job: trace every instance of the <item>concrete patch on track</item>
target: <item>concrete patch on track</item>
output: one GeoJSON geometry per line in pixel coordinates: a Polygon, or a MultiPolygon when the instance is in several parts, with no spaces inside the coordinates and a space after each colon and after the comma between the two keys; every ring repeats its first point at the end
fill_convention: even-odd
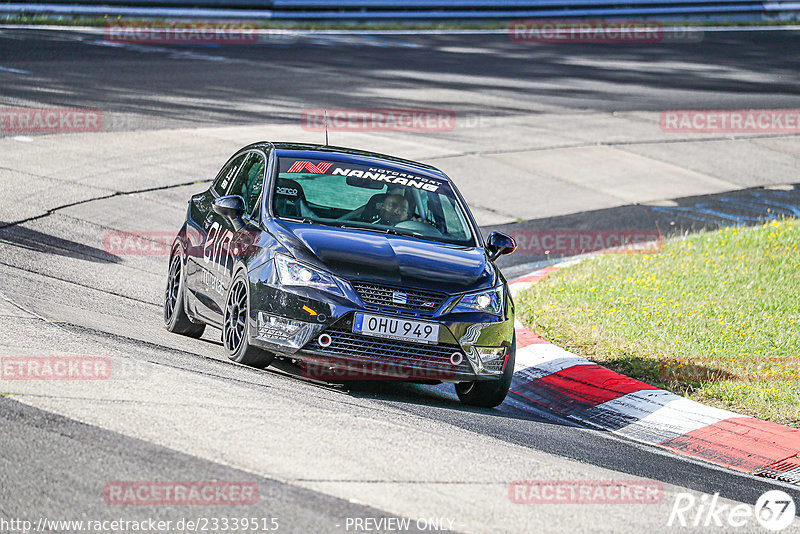
{"type": "MultiPolygon", "coordinates": [[[[675,453],[706,461],[730,469],[800,483],[793,474],[798,467],[796,459],[800,451],[800,430],[704,405],[612,371],[544,341],[522,325],[517,323],[517,368],[511,390],[518,397],[590,427],[605,430],[630,439],[663,448],[675,453]]],[[[517,293],[560,267],[554,266],[536,271],[511,283],[512,293],[517,293]]]]}

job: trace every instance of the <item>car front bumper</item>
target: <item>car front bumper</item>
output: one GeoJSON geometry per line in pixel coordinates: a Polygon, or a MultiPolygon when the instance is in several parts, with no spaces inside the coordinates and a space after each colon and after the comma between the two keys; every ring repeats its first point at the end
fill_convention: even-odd
{"type": "Polygon", "coordinates": [[[421,315],[394,309],[376,309],[364,305],[355,291],[349,290],[345,296],[334,295],[299,286],[283,287],[268,267],[251,273],[250,340],[252,344],[281,356],[301,360],[303,373],[309,377],[325,380],[393,380],[457,382],[500,379],[513,348],[514,324],[514,310],[510,295],[506,297],[505,313],[502,317],[484,313],[432,314],[421,315]],[[434,345],[364,335],[353,330],[353,320],[357,312],[439,324],[438,340],[434,345]]]}

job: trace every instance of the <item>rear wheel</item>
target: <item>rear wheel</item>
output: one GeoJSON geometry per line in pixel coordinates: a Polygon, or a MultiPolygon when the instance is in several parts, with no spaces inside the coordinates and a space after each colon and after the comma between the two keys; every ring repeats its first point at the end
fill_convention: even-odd
{"type": "Polygon", "coordinates": [[[250,345],[249,340],[249,284],[247,278],[241,270],[233,279],[227,296],[223,324],[223,342],[229,359],[238,363],[261,368],[268,366],[275,359],[273,355],[257,347],[250,345]]]}
{"type": "Polygon", "coordinates": [[[502,377],[498,380],[465,382],[456,383],[455,386],[456,393],[462,403],[474,406],[492,408],[500,405],[504,400],[509,390],[513,376],[515,361],[515,338],[512,338],[512,344],[502,377]]]}
{"type": "Polygon", "coordinates": [[[192,322],[185,311],[184,304],[185,279],[183,258],[180,247],[176,247],[173,251],[170,261],[170,265],[164,299],[164,325],[171,332],[195,338],[201,337],[205,329],[205,324],[192,322]]]}

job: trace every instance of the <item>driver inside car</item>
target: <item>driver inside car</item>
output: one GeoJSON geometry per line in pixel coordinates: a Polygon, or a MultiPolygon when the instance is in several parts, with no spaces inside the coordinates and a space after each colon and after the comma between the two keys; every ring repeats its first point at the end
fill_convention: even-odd
{"type": "Polygon", "coordinates": [[[379,224],[388,226],[392,226],[404,221],[409,220],[409,204],[407,199],[403,196],[399,194],[389,194],[384,200],[379,209],[379,218],[372,224],[379,224]]]}

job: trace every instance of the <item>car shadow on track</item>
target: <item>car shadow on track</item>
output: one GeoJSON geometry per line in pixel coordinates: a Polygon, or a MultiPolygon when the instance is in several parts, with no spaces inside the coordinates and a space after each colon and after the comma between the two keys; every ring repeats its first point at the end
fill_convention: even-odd
{"type": "MultiPolygon", "coordinates": [[[[306,376],[301,366],[286,359],[278,358],[264,369],[241,366],[254,372],[275,374],[309,384],[313,386],[329,388],[356,398],[375,400],[405,407],[413,406],[420,410],[431,408],[442,409],[467,414],[483,414],[489,416],[516,419],[541,421],[568,426],[577,426],[561,418],[557,414],[534,408],[510,393],[505,402],[496,408],[483,408],[465,405],[459,401],[452,384],[448,383],[430,384],[390,380],[360,380],[326,381],[306,376]]],[[[223,347],[217,328],[209,328],[199,341],[220,347],[223,347]]],[[[231,363],[221,355],[220,361],[231,363]]]]}
{"type": "Polygon", "coordinates": [[[567,426],[577,426],[555,414],[544,411],[520,401],[511,392],[503,404],[495,408],[484,408],[466,405],[459,400],[451,383],[428,384],[391,380],[353,380],[330,382],[311,379],[303,375],[302,369],[299,365],[283,360],[276,360],[266,370],[318,385],[334,388],[354,398],[366,399],[389,403],[408,411],[417,412],[436,410],[445,419],[451,418],[454,411],[460,414],[481,414],[485,416],[543,422],[567,426]],[[451,416],[445,416],[445,412],[451,412],[451,416]]]}
{"type": "Polygon", "coordinates": [[[117,256],[109,253],[104,250],[74,241],[58,237],[18,225],[4,226],[8,223],[0,222],[0,243],[5,243],[13,246],[38,252],[62,256],[99,263],[120,263],[121,259],[117,256]]]}

